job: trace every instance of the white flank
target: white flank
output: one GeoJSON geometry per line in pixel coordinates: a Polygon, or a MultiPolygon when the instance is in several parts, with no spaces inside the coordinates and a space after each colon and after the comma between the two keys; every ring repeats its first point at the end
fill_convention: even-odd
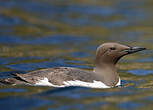
{"type": "Polygon", "coordinates": [[[70,86],[80,86],[84,87],[97,88],[110,88],[110,87],[105,85],[105,84],[100,81],[95,81],[94,79],[93,83],[80,81],[81,80],[76,80],[74,81],[68,81],[62,82],[65,84],[63,85],[70,86]]]}
{"type": "MultiPolygon", "coordinates": [[[[106,85],[102,82],[100,81],[95,81],[94,79],[93,83],[81,81],[80,80],[70,81],[65,81],[64,80],[63,85],[58,86],[60,85],[55,85],[49,82],[48,80],[49,79],[45,77],[43,80],[41,80],[34,85],[45,86],[60,87],[75,86],[87,87],[94,88],[112,88],[106,85]]],[[[119,81],[116,86],[120,85],[120,78],[119,81]]]]}
{"type": "Polygon", "coordinates": [[[39,80],[39,82],[36,82],[35,85],[46,86],[52,86],[52,84],[48,81],[48,77],[47,79],[45,76],[43,80],[39,80]]]}

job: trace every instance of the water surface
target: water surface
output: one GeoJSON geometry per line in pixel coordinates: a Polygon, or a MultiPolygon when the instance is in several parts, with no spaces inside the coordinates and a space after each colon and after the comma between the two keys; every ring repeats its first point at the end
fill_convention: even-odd
{"type": "Polygon", "coordinates": [[[25,110],[29,109],[48,110],[82,110],[86,109],[91,110],[138,110],[150,110],[153,106],[153,49],[153,21],[152,23],[153,15],[153,2],[150,0],[117,0],[115,1],[111,0],[107,1],[95,0],[96,1],[88,0],[61,0],[63,1],[55,0],[4,0],[0,2],[0,78],[4,78],[11,77],[11,73],[25,73],[34,70],[45,68],[63,66],[81,68],[81,69],[92,70],[94,66],[94,59],[97,46],[105,42],[118,42],[124,44],[140,46],[148,48],[148,50],[124,57],[117,66],[118,68],[118,72],[121,76],[123,87],[119,88],[103,89],[94,89],[78,87],[56,88],[32,86],[16,86],[0,85],[0,107],[4,110],[25,110]]]}

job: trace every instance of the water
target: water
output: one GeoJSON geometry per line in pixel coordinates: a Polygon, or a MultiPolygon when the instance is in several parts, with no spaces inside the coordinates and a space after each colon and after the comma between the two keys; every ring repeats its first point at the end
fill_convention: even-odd
{"type": "Polygon", "coordinates": [[[107,1],[97,0],[91,1],[93,0],[61,0],[63,1],[55,0],[1,0],[0,3],[0,78],[4,78],[11,77],[11,73],[25,73],[34,70],[51,67],[64,66],[80,68],[88,70],[92,70],[94,66],[95,51],[97,46],[105,42],[118,42],[124,44],[140,46],[148,48],[148,50],[124,57],[117,66],[118,68],[118,72],[122,80],[123,87],[119,88],[103,89],[93,89],[77,87],[57,88],[33,86],[16,86],[0,85],[0,106],[2,110],[25,110],[29,109],[46,110],[82,110],[86,109],[91,110],[149,110],[153,107],[153,56],[153,49],[152,51],[153,43],[153,21],[152,23],[153,15],[153,2],[150,0],[119,0],[115,1],[111,0],[107,1]]]}

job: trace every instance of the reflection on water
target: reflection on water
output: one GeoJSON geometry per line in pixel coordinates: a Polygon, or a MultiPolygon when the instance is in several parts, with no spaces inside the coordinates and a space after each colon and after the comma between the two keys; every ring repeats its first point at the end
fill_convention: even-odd
{"type": "Polygon", "coordinates": [[[77,87],[58,88],[31,86],[16,86],[0,85],[0,107],[4,110],[15,110],[28,109],[67,110],[71,109],[76,110],[82,110],[86,109],[91,110],[99,110],[103,109],[108,110],[133,110],[137,109],[144,110],[149,110],[152,108],[153,94],[153,68],[152,62],[153,60],[152,53],[153,41],[153,27],[152,18],[153,2],[150,0],[142,0],[108,1],[95,0],[97,1],[85,0],[65,0],[61,1],[55,0],[16,0],[12,1],[8,0],[3,0],[0,4],[0,78],[11,77],[11,73],[23,73],[37,69],[62,66],[74,67],[91,70],[94,66],[94,59],[96,47],[102,43],[107,42],[118,42],[130,45],[136,45],[148,48],[148,50],[140,52],[136,54],[130,55],[121,60],[118,65],[118,72],[121,76],[123,87],[108,89],[93,89],[77,87]]]}

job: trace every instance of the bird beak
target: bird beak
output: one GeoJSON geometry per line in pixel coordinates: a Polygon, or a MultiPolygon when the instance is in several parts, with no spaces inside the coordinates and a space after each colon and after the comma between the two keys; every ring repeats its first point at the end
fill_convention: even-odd
{"type": "Polygon", "coordinates": [[[144,50],[147,48],[139,47],[130,47],[130,48],[123,50],[129,54],[133,53],[144,50]]]}

